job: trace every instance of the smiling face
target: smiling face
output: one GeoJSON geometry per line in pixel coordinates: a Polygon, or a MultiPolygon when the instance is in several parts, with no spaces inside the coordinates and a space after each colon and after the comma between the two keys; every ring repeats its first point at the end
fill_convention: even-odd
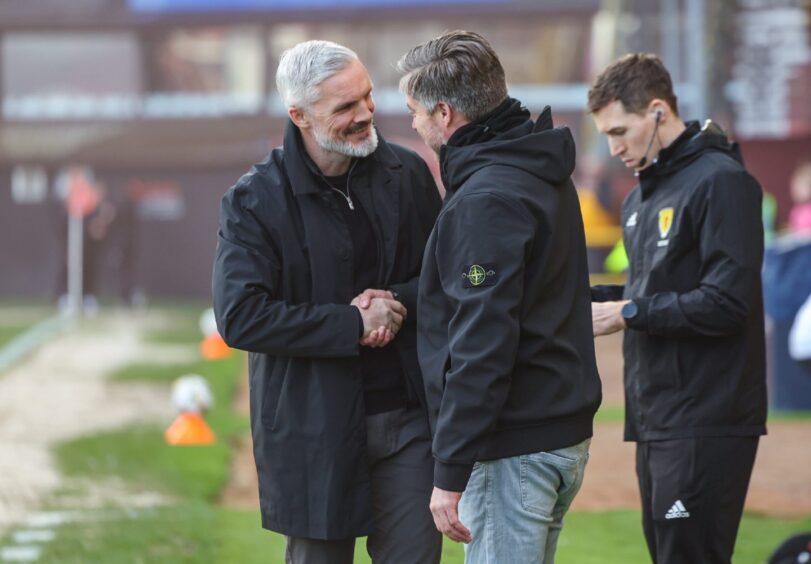
{"type": "Polygon", "coordinates": [[[620,158],[627,168],[640,169],[639,164],[643,157],[647,157],[647,165],[652,162],[660,147],[655,141],[648,151],[656,124],[655,118],[650,112],[636,113],[628,113],[619,100],[615,100],[598,111],[593,113],[595,124],[598,130],[607,136],[610,151],[611,155],[620,158]]]}
{"type": "Polygon", "coordinates": [[[443,129],[443,125],[438,110],[430,111],[412,97],[407,95],[406,102],[409,112],[412,117],[412,127],[419,135],[427,146],[432,149],[435,153],[439,154],[440,147],[444,144],[443,129]]]}
{"type": "Polygon", "coordinates": [[[372,84],[366,68],[358,61],[353,61],[350,65],[323,81],[319,86],[320,96],[318,100],[302,112],[307,122],[299,125],[303,135],[311,135],[319,147],[326,152],[331,152],[353,157],[365,157],[376,150],[378,142],[377,135],[373,125],[374,102],[372,96],[372,84]]]}

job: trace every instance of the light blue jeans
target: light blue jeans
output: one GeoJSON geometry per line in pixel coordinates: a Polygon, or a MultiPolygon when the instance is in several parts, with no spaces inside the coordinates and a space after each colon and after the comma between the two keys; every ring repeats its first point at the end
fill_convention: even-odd
{"type": "Polygon", "coordinates": [[[465,547],[465,564],[553,564],[564,516],[581,486],[591,438],[576,445],[548,452],[539,452],[475,464],[472,474],[459,505],[460,520],[471,532],[473,541],[465,547]]]}

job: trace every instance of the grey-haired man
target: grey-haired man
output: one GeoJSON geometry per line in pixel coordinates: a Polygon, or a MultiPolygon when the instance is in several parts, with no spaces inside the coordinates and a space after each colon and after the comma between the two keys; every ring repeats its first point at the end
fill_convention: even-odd
{"type": "Polygon", "coordinates": [[[441,203],[438,191],[425,163],[413,153],[383,140],[373,126],[372,84],[367,71],[352,50],[327,41],[309,41],[296,46],[282,55],[276,79],[290,117],[283,145],[239,180],[223,197],[213,285],[218,328],[228,344],[250,352],[251,418],[263,527],[287,535],[287,562],[296,563],[350,564],[353,560],[355,537],[368,535],[367,549],[375,563],[439,563],[441,540],[428,511],[432,463],[422,380],[416,356],[416,294],[423,250],[441,203]]]}

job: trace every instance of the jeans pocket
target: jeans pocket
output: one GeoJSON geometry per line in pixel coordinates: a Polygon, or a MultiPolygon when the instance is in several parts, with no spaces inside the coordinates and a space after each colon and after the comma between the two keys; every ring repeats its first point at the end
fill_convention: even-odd
{"type": "Polygon", "coordinates": [[[591,440],[587,439],[576,445],[550,451],[544,451],[521,456],[520,476],[522,505],[525,510],[547,517],[559,512],[561,507],[567,508],[582,483],[584,467],[588,459],[588,450],[591,440]]]}
{"type": "MultiPolygon", "coordinates": [[[[521,455],[520,460],[520,478],[521,502],[523,509],[544,517],[551,517],[557,498],[557,492],[562,482],[561,472],[556,462],[564,461],[565,459],[554,457],[550,463],[550,457],[541,455],[546,455],[550,453],[538,453],[530,455],[521,455]]],[[[565,461],[567,467],[572,461],[565,461]]]]}

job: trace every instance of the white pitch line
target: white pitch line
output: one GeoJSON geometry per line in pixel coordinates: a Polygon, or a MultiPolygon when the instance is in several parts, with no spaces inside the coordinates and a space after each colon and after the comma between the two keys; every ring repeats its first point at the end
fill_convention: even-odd
{"type": "Polygon", "coordinates": [[[55,537],[55,531],[48,529],[26,529],[24,530],[19,530],[13,533],[12,538],[15,543],[20,544],[27,544],[37,542],[43,543],[52,541],[55,537]]]}
{"type": "Polygon", "coordinates": [[[0,549],[0,562],[33,562],[39,559],[41,552],[41,547],[34,545],[29,546],[20,546],[8,547],[0,549]]]}

